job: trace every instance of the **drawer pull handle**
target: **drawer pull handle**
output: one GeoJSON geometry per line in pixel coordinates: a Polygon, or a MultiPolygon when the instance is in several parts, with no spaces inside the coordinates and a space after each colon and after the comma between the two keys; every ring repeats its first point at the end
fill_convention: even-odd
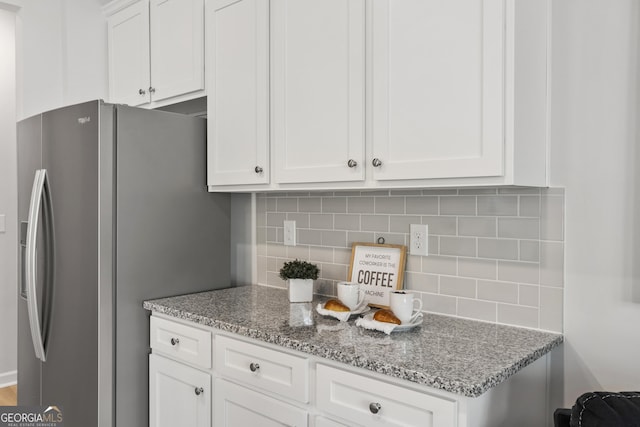
{"type": "Polygon", "coordinates": [[[255,372],[259,370],[260,369],[260,365],[257,363],[251,363],[249,367],[251,371],[251,372],[255,372]]]}
{"type": "Polygon", "coordinates": [[[195,394],[199,396],[200,395],[204,392],[204,389],[201,387],[196,387],[195,390],[195,394]]]}
{"type": "Polygon", "coordinates": [[[357,166],[357,162],[355,160],[351,159],[349,159],[347,163],[347,164],[349,168],[353,168],[357,166]]]}
{"type": "Polygon", "coordinates": [[[382,165],[382,161],[378,158],[374,158],[372,161],[372,165],[375,167],[380,167],[382,165]]]}
{"type": "Polygon", "coordinates": [[[171,338],[171,340],[170,341],[172,346],[175,346],[180,343],[180,342],[179,338],[171,338]]]}
{"type": "Polygon", "coordinates": [[[254,170],[256,174],[259,174],[263,172],[263,168],[260,166],[255,166],[254,170]]]}
{"type": "Polygon", "coordinates": [[[381,409],[381,404],[376,402],[372,402],[369,406],[369,409],[372,414],[377,414],[381,409]]]}

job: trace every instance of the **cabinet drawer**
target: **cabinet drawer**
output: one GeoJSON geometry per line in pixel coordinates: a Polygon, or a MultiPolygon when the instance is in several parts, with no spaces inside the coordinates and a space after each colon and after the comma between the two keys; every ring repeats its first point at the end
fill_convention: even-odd
{"type": "Polygon", "coordinates": [[[212,361],[211,352],[211,334],[209,331],[152,316],[150,324],[150,347],[155,351],[163,353],[170,356],[175,359],[187,362],[205,368],[211,368],[212,361]]]}
{"type": "Polygon", "coordinates": [[[419,392],[367,377],[319,364],[317,370],[316,390],[317,394],[317,407],[323,411],[361,425],[370,427],[377,426],[391,426],[452,427],[457,425],[457,402],[425,393],[419,392]],[[373,405],[379,405],[379,410],[374,414],[373,405]]]}
{"type": "Polygon", "coordinates": [[[215,382],[216,390],[214,400],[214,413],[215,427],[280,427],[284,426],[307,427],[308,423],[308,414],[304,410],[257,392],[218,378],[215,382]]]}
{"type": "Polygon", "coordinates": [[[244,382],[250,386],[259,388],[305,403],[309,401],[308,387],[309,367],[308,359],[269,349],[253,344],[223,336],[217,336],[215,346],[216,370],[225,376],[244,382]]]}

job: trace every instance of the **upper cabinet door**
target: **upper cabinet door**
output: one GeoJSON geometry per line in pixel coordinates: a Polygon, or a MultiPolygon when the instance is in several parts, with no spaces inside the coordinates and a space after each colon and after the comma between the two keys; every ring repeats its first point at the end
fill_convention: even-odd
{"type": "Polygon", "coordinates": [[[374,0],[372,4],[372,128],[373,150],[367,158],[376,180],[502,176],[504,173],[505,124],[504,120],[505,28],[505,0],[374,0]]]}
{"type": "Polygon", "coordinates": [[[267,0],[208,0],[207,5],[207,30],[208,144],[208,185],[268,184],[270,174],[268,154],[269,146],[269,69],[269,4],[267,0]]]}
{"type": "Polygon", "coordinates": [[[151,45],[152,101],[158,101],[175,96],[204,89],[204,0],[150,0],[150,7],[151,27],[150,25],[151,45]]]}
{"type": "Polygon", "coordinates": [[[293,183],[359,181],[364,179],[364,153],[365,137],[364,128],[365,86],[365,0],[271,0],[271,80],[272,84],[271,111],[273,158],[275,165],[275,182],[280,183],[293,183]]]}
{"type": "Polygon", "coordinates": [[[109,75],[110,101],[136,106],[149,102],[150,72],[149,63],[149,7],[147,1],[140,1],[112,15],[108,19],[109,59],[109,75]]]}

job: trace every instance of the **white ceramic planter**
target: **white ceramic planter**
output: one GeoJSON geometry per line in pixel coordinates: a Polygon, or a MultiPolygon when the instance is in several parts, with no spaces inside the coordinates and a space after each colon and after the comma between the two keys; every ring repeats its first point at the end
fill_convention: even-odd
{"type": "Polygon", "coordinates": [[[304,302],[311,302],[313,298],[313,279],[288,279],[289,293],[289,300],[291,303],[304,302]]]}

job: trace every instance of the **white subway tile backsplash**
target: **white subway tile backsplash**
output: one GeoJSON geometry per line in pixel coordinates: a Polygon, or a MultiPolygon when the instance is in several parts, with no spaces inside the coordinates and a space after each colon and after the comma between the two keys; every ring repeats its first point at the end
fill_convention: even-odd
{"type": "Polygon", "coordinates": [[[483,301],[474,299],[460,298],[458,299],[457,314],[458,316],[491,322],[495,322],[497,315],[497,305],[495,302],[483,301]]]}
{"type": "Polygon", "coordinates": [[[347,234],[347,246],[350,247],[353,243],[364,242],[375,242],[375,234],[372,232],[355,232],[349,231],[347,234]]]}
{"type": "Polygon", "coordinates": [[[296,227],[299,228],[309,228],[309,214],[307,213],[288,213],[286,214],[287,220],[291,220],[296,221],[296,227]]]}
{"type": "Polygon", "coordinates": [[[334,249],[325,247],[311,246],[309,247],[310,253],[310,261],[317,263],[317,262],[324,263],[329,263],[334,262],[334,249]]]}
{"type": "Polygon", "coordinates": [[[470,215],[475,216],[477,211],[476,204],[476,196],[444,196],[440,198],[440,215],[470,215]]]}
{"type": "Polygon", "coordinates": [[[309,214],[309,228],[314,229],[334,229],[334,214],[326,214],[309,214]]]}
{"type": "Polygon", "coordinates": [[[536,263],[530,263],[515,261],[498,261],[498,280],[535,284],[539,284],[539,265],[536,263]]]}
{"type": "Polygon", "coordinates": [[[478,280],[477,287],[477,295],[478,299],[499,302],[518,304],[518,287],[517,283],[481,280],[478,280]]]}
{"type": "Polygon", "coordinates": [[[333,248],[334,259],[333,257],[333,262],[337,264],[350,265],[351,257],[352,253],[351,248],[335,248],[334,250],[333,248]]]}
{"type": "Polygon", "coordinates": [[[459,237],[441,236],[440,241],[439,254],[444,255],[474,257],[476,256],[476,239],[468,237],[459,237]]]}
{"type": "Polygon", "coordinates": [[[298,198],[277,198],[277,212],[298,212],[298,198]]]}
{"type": "Polygon", "coordinates": [[[496,237],[496,221],[495,217],[458,217],[458,234],[462,236],[492,237],[496,237]]]}
{"type": "Polygon", "coordinates": [[[564,259],[564,242],[550,242],[544,241],[540,243],[540,284],[545,285],[561,287],[563,286],[564,259]]]}
{"type": "Polygon", "coordinates": [[[429,233],[431,235],[457,235],[457,217],[453,216],[422,216],[422,224],[428,225],[429,233]]]}
{"type": "Polygon", "coordinates": [[[519,216],[524,217],[534,217],[539,218],[540,214],[540,196],[539,195],[535,196],[520,196],[519,216]]]}
{"type": "Polygon", "coordinates": [[[520,240],[519,243],[520,255],[519,259],[522,261],[535,262],[539,262],[540,258],[539,254],[540,250],[540,242],[537,240],[520,240]]]}
{"type": "Polygon", "coordinates": [[[389,231],[399,233],[409,233],[410,229],[410,224],[421,224],[421,216],[401,215],[391,215],[390,218],[389,231]]]}
{"type": "Polygon", "coordinates": [[[299,212],[321,212],[322,208],[322,203],[320,197],[311,197],[307,198],[299,198],[298,208],[299,212]]]}
{"type": "Polygon", "coordinates": [[[468,277],[482,279],[497,279],[497,263],[495,260],[491,260],[474,258],[466,258],[460,257],[458,260],[458,275],[464,277],[468,277]]]}
{"type": "Polygon", "coordinates": [[[362,231],[370,231],[389,232],[389,215],[361,215],[361,227],[362,231]]]}
{"type": "Polygon", "coordinates": [[[533,328],[538,328],[538,319],[539,311],[537,308],[506,304],[501,304],[499,303],[497,308],[498,322],[501,323],[518,326],[533,328]]]}
{"type": "Polygon", "coordinates": [[[559,288],[540,286],[540,323],[539,327],[546,330],[555,331],[562,330],[563,318],[563,291],[559,288]]]}
{"type": "Polygon", "coordinates": [[[438,215],[439,204],[438,201],[438,197],[432,196],[423,196],[419,197],[406,197],[406,214],[432,215],[438,215]]]}
{"type": "Polygon", "coordinates": [[[334,214],[334,225],[335,229],[342,230],[360,230],[360,215],[354,214],[334,214]]]}
{"type": "Polygon", "coordinates": [[[404,277],[404,288],[416,291],[422,292],[426,292],[437,293],[439,285],[439,276],[436,275],[407,271],[404,277]]]}
{"type": "Polygon", "coordinates": [[[485,216],[516,216],[518,211],[518,196],[498,195],[500,196],[478,196],[477,205],[477,209],[478,215],[485,216]]]}
{"type": "Polygon", "coordinates": [[[424,311],[561,332],[564,270],[564,189],[510,188],[426,189],[323,192],[296,192],[259,194],[256,201],[257,217],[257,281],[274,286],[287,287],[277,274],[283,263],[293,258],[307,258],[321,266],[320,277],[316,282],[316,292],[335,296],[337,282],[347,278],[351,256],[351,247],[354,242],[374,242],[382,236],[386,243],[409,245],[409,224],[420,223],[429,225],[429,257],[406,254],[405,287],[422,296],[424,311]],[[283,223],[285,219],[296,221],[298,245],[290,248],[283,245],[283,223]]]}
{"type": "Polygon", "coordinates": [[[543,240],[562,241],[564,233],[563,227],[564,207],[564,198],[559,196],[541,196],[541,220],[540,239],[543,240]]]}
{"type": "Polygon", "coordinates": [[[478,238],[478,257],[485,258],[507,260],[518,260],[518,241],[511,239],[500,239],[478,238]]]}
{"type": "Polygon", "coordinates": [[[423,293],[422,296],[423,306],[423,310],[435,313],[447,315],[457,315],[457,298],[450,296],[432,293],[423,293]]]}
{"type": "Polygon", "coordinates": [[[322,197],[322,213],[346,213],[346,203],[347,199],[344,197],[322,197]]]}
{"type": "Polygon", "coordinates": [[[472,298],[476,298],[476,280],[464,278],[448,276],[440,276],[440,293],[446,295],[463,297],[472,298]]]}
{"type": "Polygon", "coordinates": [[[533,218],[498,218],[498,237],[501,238],[537,239],[539,235],[540,224],[539,219],[533,218]]]}
{"type": "Polygon", "coordinates": [[[328,230],[321,232],[321,241],[323,246],[341,247],[343,248],[347,246],[347,231],[336,231],[328,230]]]}
{"type": "Polygon", "coordinates": [[[405,197],[389,196],[391,197],[375,197],[375,214],[405,214],[405,197]]]}
{"type": "Polygon", "coordinates": [[[539,307],[539,296],[540,286],[533,285],[519,284],[519,293],[518,304],[526,306],[539,307]]]}
{"type": "Polygon", "coordinates": [[[374,213],[374,208],[375,202],[373,197],[351,197],[347,199],[347,209],[348,213],[374,213]]]}
{"type": "Polygon", "coordinates": [[[422,262],[422,272],[435,274],[456,275],[457,273],[457,257],[437,256],[429,256],[427,257],[423,257],[422,262]]]}

